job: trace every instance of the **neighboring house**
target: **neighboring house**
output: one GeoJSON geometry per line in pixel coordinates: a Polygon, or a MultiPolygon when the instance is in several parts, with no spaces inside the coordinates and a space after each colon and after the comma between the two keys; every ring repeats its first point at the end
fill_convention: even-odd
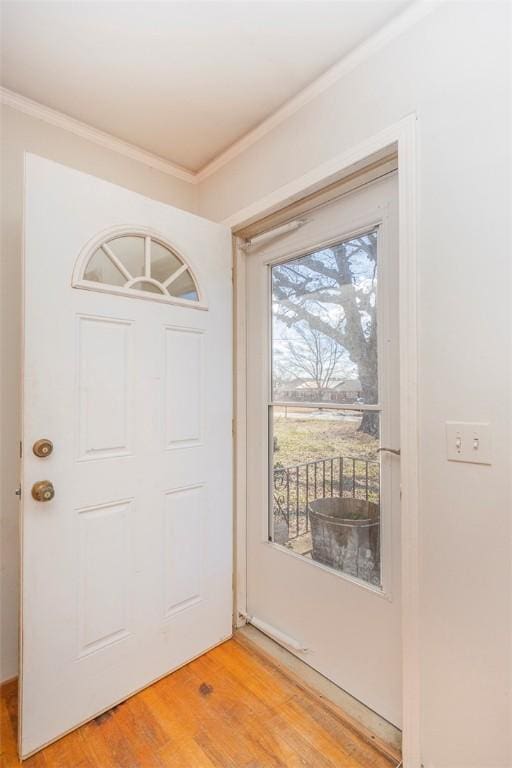
{"type": "Polygon", "coordinates": [[[358,401],[362,395],[361,382],[357,379],[332,379],[326,387],[319,389],[316,382],[312,379],[298,378],[281,383],[277,390],[277,396],[279,400],[287,401],[353,403],[358,401]]]}

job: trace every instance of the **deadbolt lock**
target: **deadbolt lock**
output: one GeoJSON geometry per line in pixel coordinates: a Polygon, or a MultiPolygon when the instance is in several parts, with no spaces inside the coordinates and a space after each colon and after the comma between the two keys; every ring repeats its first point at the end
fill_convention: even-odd
{"type": "Polygon", "coordinates": [[[33,453],[38,457],[43,458],[48,457],[52,453],[53,449],[53,445],[52,441],[46,438],[43,438],[36,441],[33,446],[33,453]]]}
{"type": "Polygon", "coordinates": [[[36,501],[45,502],[51,501],[55,495],[55,491],[52,483],[47,480],[43,480],[35,483],[32,488],[32,496],[36,501]]]}

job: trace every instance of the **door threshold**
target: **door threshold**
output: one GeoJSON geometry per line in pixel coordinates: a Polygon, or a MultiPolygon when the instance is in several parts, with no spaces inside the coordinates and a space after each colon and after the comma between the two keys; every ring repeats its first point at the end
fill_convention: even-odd
{"type": "Polygon", "coordinates": [[[319,696],[323,702],[351,727],[388,757],[400,763],[402,734],[399,729],[362,703],[272,639],[249,623],[236,630],[234,637],[240,642],[249,645],[282,671],[293,679],[295,683],[319,696]]]}

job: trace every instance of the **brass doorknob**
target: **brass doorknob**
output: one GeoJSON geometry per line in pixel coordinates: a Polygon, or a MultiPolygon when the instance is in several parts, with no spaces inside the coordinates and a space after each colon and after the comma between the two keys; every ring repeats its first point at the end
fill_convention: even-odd
{"type": "Polygon", "coordinates": [[[53,445],[52,441],[46,438],[43,438],[36,441],[33,446],[33,452],[37,457],[44,458],[48,457],[52,453],[53,449],[53,445]]]}
{"type": "Polygon", "coordinates": [[[55,491],[52,483],[47,480],[43,480],[35,483],[32,488],[32,496],[36,501],[45,502],[49,501],[53,499],[55,495],[55,491]]]}

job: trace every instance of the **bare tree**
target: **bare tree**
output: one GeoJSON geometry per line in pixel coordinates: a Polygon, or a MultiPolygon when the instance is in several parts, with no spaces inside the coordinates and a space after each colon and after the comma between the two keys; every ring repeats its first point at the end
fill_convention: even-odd
{"type": "Polygon", "coordinates": [[[318,400],[322,399],[324,393],[329,387],[337,368],[338,363],[343,354],[344,350],[332,337],[312,328],[307,324],[296,324],[295,329],[298,339],[287,343],[288,359],[291,368],[296,376],[304,375],[314,383],[318,400]]]}
{"type": "MultiPolygon", "coordinates": [[[[273,268],[273,292],[276,315],[289,327],[305,327],[332,340],[338,348],[345,350],[353,364],[357,367],[364,403],[378,403],[377,378],[376,256],[376,231],[375,231],[273,268]]],[[[378,418],[374,413],[364,412],[359,430],[375,436],[378,432],[378,418]]]]}

